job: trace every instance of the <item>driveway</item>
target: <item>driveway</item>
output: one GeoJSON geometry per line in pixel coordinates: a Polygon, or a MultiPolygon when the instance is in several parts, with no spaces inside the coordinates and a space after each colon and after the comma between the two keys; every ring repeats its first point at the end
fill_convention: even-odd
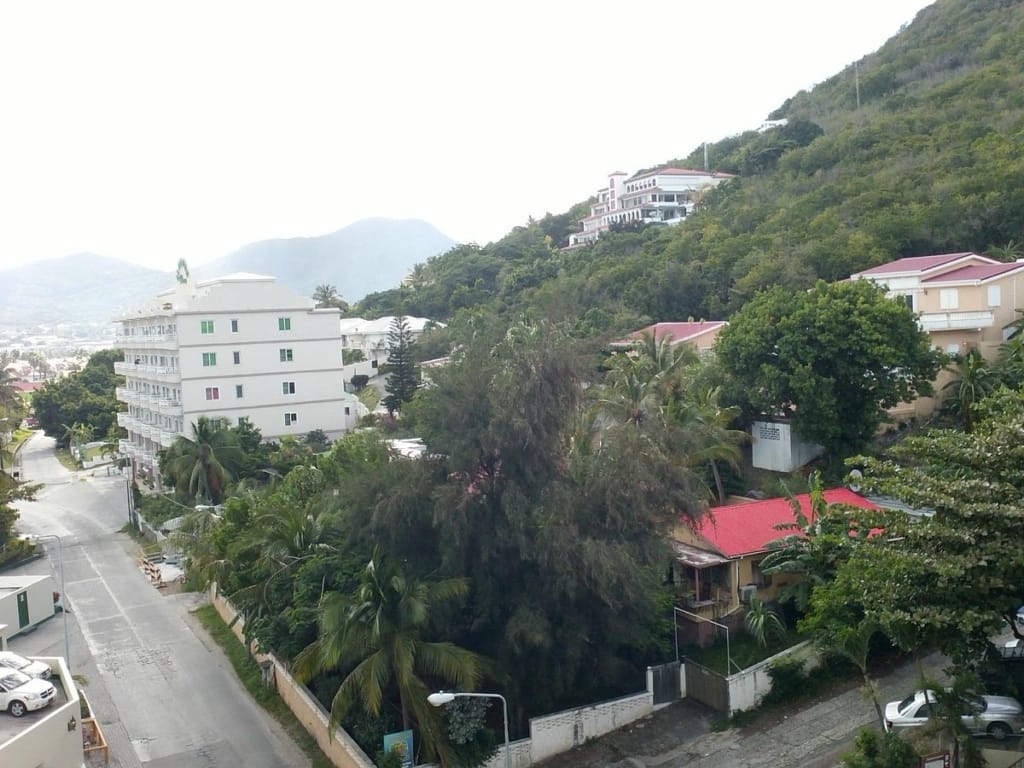
{"type": "MultiPolygon", "coordinates": [[[[308,766],[310,762],[273,719],[249,698],[220,649],[209,639],[189,611],[201,601],[197,594],[164,595],[150,585],[135,561],[136,544],[119,530],[127,521],[127,493],[125,479],[105,471],[70,473],[53,457],[53,440],[39,433],[21,450],[26,481],[46,483],[34,502],[20,503],[20,532],[60,535],[62,547],[47,541],[48,560],[38,560],[21,568],[26,573],[54,573],[59,583],[58,560],[63,555],[72,672],[85,680],[84,688],[111,747],[111,765],[117,768],[208,768],[212,766],[245,766],[249,768],[308,766]]],[[[58,615],[34,632],[11,639],[10,649],[26,654],[64,655],[63,619],[58,615]]]]}

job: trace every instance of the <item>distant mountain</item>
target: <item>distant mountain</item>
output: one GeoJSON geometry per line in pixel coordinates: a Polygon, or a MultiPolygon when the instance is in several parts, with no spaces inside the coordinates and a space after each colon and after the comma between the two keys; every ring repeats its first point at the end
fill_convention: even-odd
{"type": "Polygon", "coordinates": [[[0,272],[0,283],[3,287],[3,300],[0,304],[0,327],[28,328],[40,325],[50,326],[65,325],[82,332],[110,327],[112,316],[137,306],[144,299],[173,285],[173,273],[160,271],[92,253],[80,253],[36,262],[0,272]]]}
{"type": "Polygon", "coordinates": [[[330,234],[314,237],[266,240],[250,244],[229,255],[201,265],[192,265],[192,273],[201,280],[240,271],[275,276],[282,283],[303,295],[310,296],[317,285],[326,283],[335,285],[343,299],[352,303],[371,293],[397,287],[415,265],[452,248],[456,243],[427,222],[411,219],[370,218],[361,220],[330,234]]]}
{"type": "MultiPolygon", "coordinates": [[[[397,287],[414,265],[453,247],[455,242],[424,221],[374,218],[362,220],[331,234],[315,237],[270,240],[252,243],[227,256],[202,265],[191,265],[193,275],[202,280],[240,271],[271,275],[304,296],[310,296],[317,284],[334,284],[345,301],[356,302],[368,293],[397,287]]],[[[174,286],[174,273],[152,269],[92,253],[80,253],[0,271],[0,285],[4,286],[0,308],[0,329],[66,325],[79,334],[94,336],[110,328],[111,318],[140,305],[155,294],[174,286]]]]}

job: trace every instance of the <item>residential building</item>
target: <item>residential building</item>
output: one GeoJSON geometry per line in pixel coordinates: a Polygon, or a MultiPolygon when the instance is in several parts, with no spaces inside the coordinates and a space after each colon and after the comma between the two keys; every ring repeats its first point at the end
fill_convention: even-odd
{"type": "Polygon", "coordinates": [[[121,452],[131,457],[136,470],[157,479],[157,451],[170,446],[179,435],[190,435],[192,425],[202,416],[232,426],[245,417],[268,439],[302,435],[318,428],[333,438],[354,427],[366,410],[354,396],[345,393],[341,361],[341,338],[337,308],[314,308],[314,302],[277,283],[273,277],[240,273],[198,283],[190,281],[162,293],[144,307],[118,318],[117,346],[124,350],[125,361],[115,364],[115,372],[127,378],[115,396],[128,407],[118,415],[118,424],[129,432],[120,445],[121,452]]]}
{"type": "Polygon", "coordinates": [[[615,224],[675,224],[681,222],[693,209],[701,193],[727,179],[732,178],[731,174],[664,166],[653,170],[640,171],[630,177],[620,170],[609,175],[607,185],[596,192],[596,201],[591,207],[590,215],[581,220],[582,231],[569,236],[569,248],[592,243],[615,224]]]}
{"type": "Polygon", "coordinates": [[[701,356],[711,354],[719,333],[728,323],[724,321],[702,321],[672,322],[659,322],[634,332],[622,339],[613,342],[608,346],[617,350],[628,349],[642,342],[645,336],[652,336],[657,345],[668,338],[671,346],[685,345],[701,356]]]}
{"type": "MultiPolygon", "coordinates": [[[[700,617],[725,623],[731,615],[740,620],[742,607],[753,596],[769,601],[777,598],[780,587],[795,580],[795,576],[788,574],[766,575],[760,571],[760,564],[769,550],[767,544],[797,531],[781,531],[777,526],[794,522],[794,512],[789,499],[780,497],[764,500],[745,499],[738,503],[712,508],[692,525],[679,524],[672,533],[672,545],[675,552],[674,579],[681,602],[686,611],[700,617]]],[[[826,490],[823,496],[828,504],[841,503],[865,509],[880,509],[876,504],[846,488],[826,490]]],[[[693,626],[679,627],[691,631],[689,642],[705,640],[700,619],[693,619],[693,626]]],[[[809,493],[794,497],[805,515],[813,522],[809,493]]]]}
{"type": "MultiPolygon", "coordinates": [[[[357,350],[362,352],[365,360],[375,368],[380,364],[388,362],[388,337],[396,316],[384,316],[373,320],[358,318],[345,318],[341,320],[341,330],[342,350],[345,352],[357,350]]],[[[414,341],[431,327],[445,328],[444,324],[425,318],[405,316],[406,323],[414,341]]]]}
{"type": "MultiPolygon", "coordinates": [[[[900,259],[851,275],[851,279],[868,279],[884,287],[890,297],[899,297],[917,313],[922,329],[929,333],[934,347],[952,355],[963,355],[975,349],[988,361],[998,358],[1000,345],[1009,337],[1011,324],[1020,317],[1018,309],[1024,307],[1024,260],[1002,262],[970,251],[900,259]]],[[[890,412],[894,417],[927,415],[936,407],[936,399],[922,398],[914,403],[902,404],[890,412]]],[[[952,375],[945,371],[934,384],[939,394],[952,375]]]]}

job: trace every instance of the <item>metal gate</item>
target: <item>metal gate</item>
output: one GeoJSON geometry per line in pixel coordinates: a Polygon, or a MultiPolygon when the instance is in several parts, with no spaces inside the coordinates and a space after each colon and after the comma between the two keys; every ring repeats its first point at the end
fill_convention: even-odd
{"type": "Polygon", "coordinates": [[[653,682],[653,705],[674,702],[680,698],[680,663],[676,661],[651,667],[653,682]]]}
{"type": "Polygon", "coordinates": [[[729,695],[728,682],[723,676],[688,659],[684,663],[686,686],[686,696],[702,703],[719,712],[729,714],[729,695]]]}

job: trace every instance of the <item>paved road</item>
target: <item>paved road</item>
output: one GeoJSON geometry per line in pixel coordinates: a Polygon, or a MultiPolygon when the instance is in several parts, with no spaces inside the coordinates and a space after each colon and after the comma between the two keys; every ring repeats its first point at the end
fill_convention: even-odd
{"type": "MultiPolygon", "coordinates": [[[[84,688],[112,748],[110,764],[116,768],[199,768],[229,766],[274,768],[310,765],[307,758],[271,718],[251,700],[218,647],[208,639],[190,612],[200,598],[188,594],[165,596],[149,584],[133,557],[136,547],[128,537],[117,532],[127,522],[126,481],[116,475],[67,472],[53,456],[53,440],[38,433],[22,450],[25,480],[45,483],[35,502],[21,502],[19,528],[24,533],[57,534],[63,543],[47,542],[50,561],[40,560],[23,567],[25,573],[55,572],[62,549],[68,605],[72,614],[69,629],[72,673],[85,677],[84,688]]],[[[59,616],[32,633],[11,639],[11,649],[27,653],[64,655],[63,625],[59,616]]]]}

